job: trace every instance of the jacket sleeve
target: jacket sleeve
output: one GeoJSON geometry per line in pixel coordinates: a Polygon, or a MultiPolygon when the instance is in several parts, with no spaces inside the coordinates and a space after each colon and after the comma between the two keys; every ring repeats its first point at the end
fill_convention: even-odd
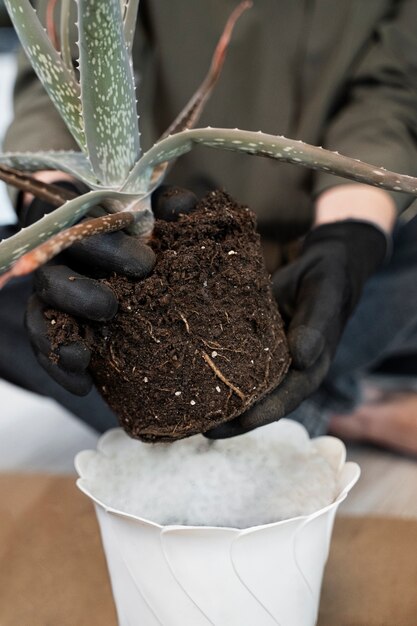
{"type": "MultiPolygon", "coordinates": [[[[398,12],[377,27],[372,40],[354,69],[341,105],[337,108],[324,134],[323,147],[399,173],[417,176],[417,0],[406,0],[398,4],[398,12]]],[[[315,177],[314,196],[332,186],[355,182],[319,172],[315,177]]],[[[405,210],[413,199],[410,195],[392,192],[392,196],[399,212],[405,210]]]]}

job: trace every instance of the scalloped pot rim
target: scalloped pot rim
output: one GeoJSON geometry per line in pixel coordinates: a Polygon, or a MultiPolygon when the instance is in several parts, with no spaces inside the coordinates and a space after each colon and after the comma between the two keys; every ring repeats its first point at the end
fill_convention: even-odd
{"type": "Polygon", "coordinates": [[[173,525],[162,525],[142,517],[122,511],[108,505],[95,496],[88,488],[88,479],[85,473],[85,464],[80,460],[88,455],[104,454],[103,447],[103,440],[105,444],[114,437],[118,433],[123,429],[112,429],[103,435],[98,442],[97,450],[87,450],[77,453],[75,460],[75,466],[80,477],[76,482],[77,487],[97,505],[108,513],[136,521],[143,525],[156,528],[162,531],[168,530],[173,531],[206,531],[227,530],[239,533],[251,532],[257,530],[282,526],[296,521],[300,523],[312,520],[339,506],[359,478],[361,471],[359,465],[353,462],[345,462],[346,454],[346,449],[343,443],[338,438],[326,436],[310,440],[304,427],[288,419],[282,425],[287,427],[287,422],[292,422],[290,427],[293,432],[298,431],[297,435],[305,439],[304,431],[313,446],[318,443],[317,449],[326,457],[333,466],[337,464],[339,493],[333,502],[313,513],[290,518],[267,524],[243,528],[212,526],[173,525]],[[334,452],[337,448],[338,457],[335,464],[334,452]],[[328,449],[328,455],[325,454],[328,449]]]}

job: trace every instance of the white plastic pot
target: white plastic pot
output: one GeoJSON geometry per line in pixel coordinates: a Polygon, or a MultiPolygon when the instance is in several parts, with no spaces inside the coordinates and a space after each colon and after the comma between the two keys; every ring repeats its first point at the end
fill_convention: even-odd
{"type": "MultiPolygon", "coordinates": [[[[359,477],[360,471],[358,464],[345,462],[345,448],[341,441],[332,437],[322,437],[312,440],[311,444],[324,456],[336,471],[338,476],[337,497],[333,503],[310,515],[246,529],[180,526],[163,526],[109,507],[95,497],[88,479],[88,468],[92,455],[105,454],[112,448],[112,440],[120,438],[120,432],[111,431],[101,438],[97,452],[85,451],[76,456],[76,467],[79,474],[78,487],[94,501],[102,535],[120,626],[314,626],[317,618],[323,572],[328,555],[335,512],[359,477]]],[[[300,426],[282,419],[279,425],[293,437],[300,433],[300,426]]]]}

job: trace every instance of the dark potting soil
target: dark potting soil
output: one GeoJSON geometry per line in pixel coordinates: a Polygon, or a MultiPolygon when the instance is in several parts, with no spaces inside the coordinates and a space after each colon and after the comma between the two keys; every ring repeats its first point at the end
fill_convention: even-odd
{"type": "Polygon", "coordinates": [[[107,324],[87,323],[50,309],[47,315],[55,321],[50,327],[55,347],[82,338],[93,352],[90,370],[97,386],[118,417],[121,425],[131,436],[145,441],[172,440],[205,431],[242,413],[282,381],[289,367],[290,359],[282,322],[270,286],[270,280],[264,265],[259,238],[255,231],[255,217],[248,208],[239,206],[224,192],[212,192],[200,202],[195,213],[182,216],[178,222],[156,221],[152,244],[158,258],[155,269],[147,279],[138,282],[116,275],[103,281],[114,290],[120,304],[117,316],[107,324]]]}

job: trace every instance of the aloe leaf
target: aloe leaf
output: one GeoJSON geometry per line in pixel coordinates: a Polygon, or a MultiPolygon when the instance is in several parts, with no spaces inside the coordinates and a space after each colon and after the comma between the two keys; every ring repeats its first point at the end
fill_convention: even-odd
{"type": "Polygon", "coordinates": [[[155,144],[139,161],[131,173],[123,189],[128,193],[150,181],[150,171],[163,161],[173,160],[190,151],[195,144],[219,149],[237,151],[273,159],[331,173],[339,176],[393,191],[398,191],[417,195],[417,178],[389,171],[331,151],[280,136],[269,135],[261,132],[245,131],[237,129],[204,128],[185,131],[171,136],[155,144]]]}
{"type": "Polygon", "coordinates": [[[89,209],[99,204],[105,205],[108,200],[117,201],[120,208],[126,208],[138,200],[137,195],[122,194],[116,191],[102,190],[88,192],[88,193],[69,201],[51,213],[46,215],[35,223],[0,243],[0,273],[4,271],[23,255],[48,239],[56,233],[72,225],[87,213],[89,209]]]}
{"type": "Polygon", "coordinates": [[[28,174],[7,166],[0,164],[0,179],[7,184],[11,185],[24,192],[32,194],[50,204],[57,207],[76,196],[77,194],[59,186],[43,182],[28,174]]]}
{"type": "Polygon", "coordinates": [[[5,0],[6,7],[24,49],[34,69],[47,92],[82,151],[86,151],[86,140],[83,126],[79,87],[72,73],[66,66],[59,54],[54,48],[48,38],[43,27],[40,22],[35,11],[28,0],[5,0]]]}
{"type": "Polygon", "coordinates": [[[92,169],[87,157],[81,152],[64,151],[48,151],[50,152],[24,153],[6,153],[0,154],[0,164],[4,164],[14,168],[26,171],[33,171],[49,169],[67,172],[83,182],[90,187],[94,187],[98,186],[98,182],[92,169]]]}
{"type": "Polygon", "coordinates": [[[242,13],[251,7],[253,3],[249,0],[243,0],[232,12],[227,21],[214,52],[209,70],[207,74],[197,90],[184,108],[162,136],[160,140],[168,136],[190,128],[194,127],[200,117],[205,105],[213,90],[220,76],[232,34],[235,26],[242,13]]]}
{"type": "Polygon", "coordinates": [[[55,23],[55,11],[57,3],[57,0],[48,0],[46,4],[46,13],[45,17],[46,27],[46,31],[49,39],[56,50],[59,50],[59,41],[55,23]]]}
{"type": "Polygon", "coordinates": [[[103,184],[114,187],[122,184],[140,155],[140,148],[133,71],[125,43],[121,10],[119,0],[77,0],[78,8],[81,94],[89,157],[96,175],[103,184]]]}
{"type": "MultiPolygon", "coordinates": [[[[217,82],[220,76],[232,34],[236,23],[244,11],[252,7],[252,3],[250,0],[243,0],[230,14],[214,52],[209,70],[203,81],[184,108],[162,136],[160,141],[168,136],[194,127],[201,115],[207,102],[210,97],[217,82]]],[[[170,162],[166,162],[160,164],[153,170],[149,184],[152,189],[156,188],[162,182],[170,162]]]]}
{"type": "Polygon", "coordinates": [[[117,213],[127,211],[131,211],[135,216],[133,224],[126,229],[130,234],[135,235],[147,240],[150,236],[153,230],[155,219],[151,205],[151,193],[139,194],[131,194],[119,191],[115,191],[106,195],[106,200],[100,204],[105,207],[108,213],[117,213]]]}
{"type": "Polygon", "coordinates": [[[127,0],[126,4],[125,4],[123,16],[124,32],[126,47],[130,54],[132,49],[134,37],[136,26],[137,17],[139,5],[139,0],[127,0]]]}
{"type": "Polygon", "coordinates": [[[33,272],[76,242],[98,234],[114,232],[132,224],[135,218],[133,213],[129,212],[123,212],[113,215],[105,215],[98,218],[86,220],[81,223],[64,230],[53,236],[48,240],[22,256],[14,263],[10,269],[0,276],[0,289],[11,279],[17,277],[26,275],[33,272]]]}
{"type": "Polygon", "coordinates": [[[61,55],[65,65],[70,71],[73,76],[73,66],[70,43],[69,36],[70,12],[70,8],[71,0],[61,0],[60,27],[60,47],[61,55]]]}

